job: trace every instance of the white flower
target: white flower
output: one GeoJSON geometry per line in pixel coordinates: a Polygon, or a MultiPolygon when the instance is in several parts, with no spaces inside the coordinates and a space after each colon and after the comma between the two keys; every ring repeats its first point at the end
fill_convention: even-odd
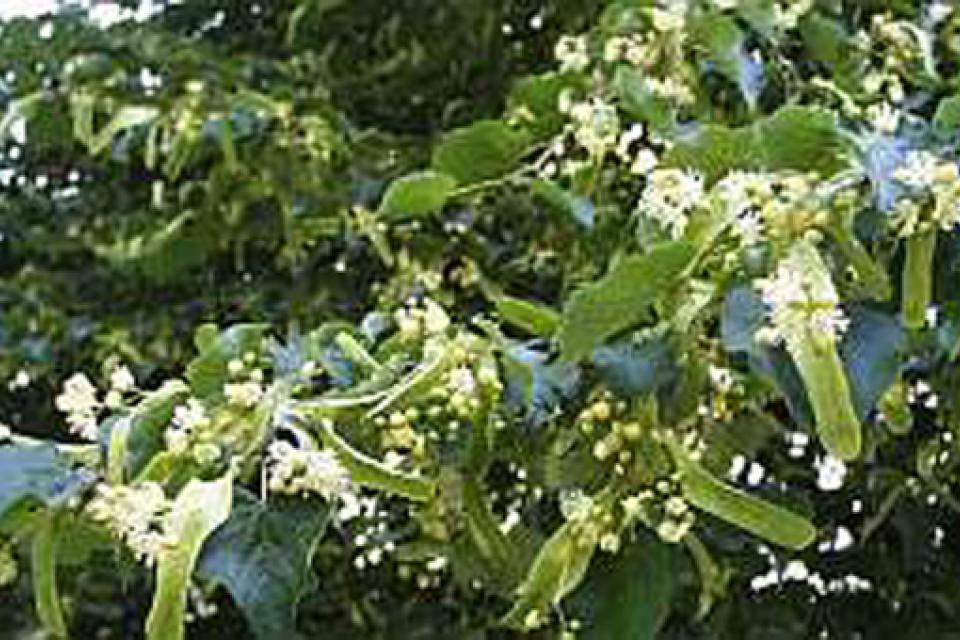
{"type": "Polygon", "coordinates": [[[731,369],[716,366],[711,364],[709,367],[709,377],[715,389],[722,393],[727,393],[733,388],[734,378],[731,369]]]}
{"type": "Polygon", "coordinates": [[[473,396],[477,390],[477,382],[471,370],[467,367],[461,366],[451,371],[448,375],[448,388],[455,393],[459,393],[468,396],[473,396]]]}
{"type": "Polygon", "coordinates": [[[428,335],[436,335],[444,332],[450,327],[450,321],[449,317],[443,308],[437,303],[430,299],[424,299],[424,306],[423,324],[425,330],[428,335]]]}
{"type": "Polygon", "coordinates": [[[128,366],[122,365],[115,368],[110,375],[110,383],[111,389],[122,393],[130,391],[134,389],[136,385],[136,381],[128,366]]]}
{"type": "Polygon", "coordinates": [[[617,110],[614,106],[599,99],[594,99],[588,102],[575,103],[571,108],[569,114],[575,124],[574,137],[579,145],[586,149],[593,155],[601,155],[605,150],[613,147],[617,142],[620,129],[620,125],[617,110]]]}
{"type": "Polygon", "coordinates": [[[64,382],[63,392],[54,400],[59,411],[67,413],[89,411],[98,407],[97,390],[86,375],[82,373],[76,373],[64,382]]]}
{"type": "Polygon", "coordinates": [[[95,441],[98,436],[96,414],[100,407],[97,397],[97,390],[84,373],[77,373],[70,377],[64,384],[63,391],[55,398],[55,405],[58,410],[66,414],[66,421],[71,432],[86,440],[95,441]]]}
{"type": "Polygon", "coordinates": [[[894,134],[898,128],[901,117],[901,112],[885,101],[876,105],[872,105],[867,108],[867,115],[872,125],[877,131],[888,134],[894,134]]]}
{"type": "Polygon", "coordinates": [[[656,168],[659,162],[655,152],[648,148],[644,147],[639,150],[630,169],[631,173],[635,175],[646,175],[656,168]]]}
{"type": "Polygon", "coordinates": [[[923,150],[910,150],[901,164],[893,173],[893,177],[905,185],[916,189],[929,188],[933,184],[935,175],[940,162],[939,158],[931,152],[923,150]]]}
{"type": "Polygon", "coordinates": [[[643,138],[645,129],[641,123],[634,123],[626,130],[621,134],[617,147],[617,154],[625,158],[630,156],[630,147],[636,142],[643,138]]]}
{"type": "Polygon", "coordinates": [[[585,36],[575,36],[563,35],[558,41],[554,51],[556,59],[560,64],[560,70],[564,72],[569,71],[577,72],[582,71],[588,67],[590,62],[588,51],[587,40],[585,36]]]}
{"type": "Polygon", "coordinates": [[[250,381],[251,382],[233,383],[224,384],[224,393],[227,399],[228,403],[237,407],[248,409],[257,405],[263,396],[263,388],[258,382],[250,381]]]}
{"type": "MultiPolygon", "coordinates": [[[[927,191],[933,195],[934,205],[931,215],[932,222],[945,231],[951,231],[960,221],[960,171],[954,162],[942,159],[929,151],[915,150],[908,153],[904,161],[893,173],[894,178],[910,188],[927,191]]],[[[898,204],[898,210],[901,221],[901,232],[905,235],[909,235],[916,231],[921,217],[921,211],[914,201],[903,199],[898,204]]]]}
{"type": "Polygon", "coordinates": [[[561,513],[566,520],[577,522],[584,522],[591,516],[594,504],[593,499],[578,489],[564,493],[560,497],[560,501],[559,505],[561,513]]]}
{"type": "Polygon", "coordinates": [[[653,78],[644,78],[643,85],[647,91],[656,96],[681,105],[687,105],[691,104],[696,100],[693,91],[684,83],[674,78],[668,77],[663,79],[653,78]]]}
{"type": "Polygon", "coordinates": [[[656,7],[652,9],[651,15],[654,29],[660,32],[677,32],[682,31],[685,25],[685,18],[687,10],[687,0],[671,0],[660,7],[656,7]]]}
{"type": "Polygon", "coordinates": [[[842,488],[847,471],[846,466],[843,461],[830,455],[828,455],[822,459],[818,458],[815,462],[814,466],[818,473],[817,482],[818,488],[824,491],[836,491],[842,488]]]}
{"type": "Polygon", "coordinates": [[[839,297],[827,271],[814,247],[805,242],[798,242],[791,250],[787,257],[781,261],[772,277],[758,280],[761,297],[768,309],[772,328],[777,331],[778,336],[789,341],[810,331],[825,337],[834,338],[846,329],[848,321],[839,307],[839,297]]]}
{"type": "Polygon", "coordinates": [[[688,214],[701,203],[704,195],[702,176],[686,170],[671,168],[669,169],[659,169],[650,174],[647,185],[638,205],[638,212],[656,221],[675,239],[682,236],[688,222],[688,214]]]}
{"type": "Polygon", "coordinates": [[[714,187],[714,192],[724,207],[725,214],[732,223],[734,228],[746,244],[754,244],[760,241],[763,229],[763,220],[760,211],[763,206],[774,194],[772,182],[768,175],[761,173],[735,171],[730,173],[714,187]]]}
{"type": "Polygon", "coordinates": [[[146,482],[136,486],[116,486],[101,484],[97,486],[97,494],[87,507],[87,511],[94,520],[104,523],[116,537],[126,543],[138,560],[143,561],[149,566],[153,564],[161,551],[175,542],[169,534],[169,520],[172,504],[159,484],[152,482],[146,482]]]}

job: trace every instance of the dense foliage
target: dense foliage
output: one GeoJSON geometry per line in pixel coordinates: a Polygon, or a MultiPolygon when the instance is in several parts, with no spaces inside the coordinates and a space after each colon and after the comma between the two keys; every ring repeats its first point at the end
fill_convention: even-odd
{"type": "Polygon", "coordinates": [[[960,14],[945,2],[789,0],[499,0],[234,2],[164,2],[107,27],[79,7],[0,25],[0,261],[2,293],[0,475],[0,629],[22,638],[39,629],[51,637],[293,637],[794,638],[957,637],[960,601],[955,552],[960,398],[955,363],[960,351],[960,171],[958,165],[960,14]]]}

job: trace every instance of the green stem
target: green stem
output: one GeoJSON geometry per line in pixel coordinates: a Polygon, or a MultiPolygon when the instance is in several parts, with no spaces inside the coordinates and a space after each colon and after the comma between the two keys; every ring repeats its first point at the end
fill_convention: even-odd
{"type": "Polygon", "coordinates": [[[54,638],[67,638],[67,629],[59,600],[56,581],[56,514],[48,512],[42,519],[32,541],[31,555],[34,596],[37,615],[49,635],[54,638]]]}
{"type": "Polygon", "coordinates": [[[937,231],[933,229],[915,234],[906,239],[906,257],[902,277],[902,313],[903,323],[908,329],[919,330],[926,324],[926,311],[932,301],[934,256],[936,247],[937,231]]]}

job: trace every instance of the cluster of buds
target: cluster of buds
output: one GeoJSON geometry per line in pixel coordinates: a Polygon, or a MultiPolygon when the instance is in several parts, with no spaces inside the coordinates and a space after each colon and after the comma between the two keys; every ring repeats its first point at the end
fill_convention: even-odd
{"type": "Polygon", "coordinates": [[[610,553],[616,553],[620,550],[621,544],[622,522],[618,523],[609,506],[601,501],[586,495],[581,490],[573,490],[560,496],[560,511],[566,521],[575,525],[578,538],[578,544],[587,549],[592,548],[595,544],[603,551],[610,553]]]}
{"type": "Polygon", "coordinates": [[[400,564],[397,568],[397,576],[402,580],[412,580],[420,590],[425,590],[437,588],[442,584],[444,576],[449,566],[449,561],[445,556],[439,555],[425,560],[422,564],[406,563],[400,564]]]}
{"type": "Polygon", "coordinates": [[[212,617],[218,613],[218,607],[216,603],[210,599],[209,595],[195,583],[191,582],[188,586],[187,595],[190,609],[185,615],[185,622],[190,623],[194,622],[200,619],[207,619],[212,617]]]}
{"type": "Polygon", "coordinates": [[[165,433],[165,441],[168,450],[175,454],[180,455],[186,453],[198,434],[210,425],[210,419],[202,402],[195,398],[189,398],[186,403],[176,407],[173,414],[173,418],[165,433]]]}
{"type": "Polygon", "coordinates": [[[351,502],[355,500],[355,491],[349,472],[340,462],[335,454],[328,450],[311,450],[298,448],[289,442],[277,440],[269,445],[267,458],[268,482],[268,489],[275,493],[306,496],[313,494],[318,495],[329,501],[337,499],[351,502]]]}
{"type": "Polygon", "coordinates": [[[695,513],[682,495],[677,477],[672,477],[658,480],[654,485],[622,500],[621,504],[626,522],[641,522],[653,529],[664,542],[674,544],[680,542],[694,525],[696,518],[695,513]]]}
{"type": "Polygon", "coordinates": [[[624,61],[638,67],[645,66],[651,59],[653,53],[651,38],[646,34],[632,34],[624,36],[620,35],[612,36],[605,42],[603,53],[605,62],[617,62],[624,61]]]}
{"type": "Polygon", "coordinates": [[[362,521],[363,525],[353,537],[354,552],[353,565],[356,570],[362,571],[368,567],[377,567],[396,552],[397,548],[394,539],[395,534],[390,532],[389,511],[381,508],[376,498],[372,497],[359,498],[355,503],[358,511],[356,515],[363,515],[362,521]]]}
{"type": "Polygon", "coordinates": [[[162,487],[153,481],[132,486],[118,486],[101,484],[96,487],[96,495],[87,506],[87,511],[94,520],[104,524],[116,538],[124,542],[138,560],[152,566],[161,551],[176,542],[169,536],[172,503],[166,496],[162,487]]]}
{"type": "Polygon", "coordinates": [[[428,298],[424,298],[420,304],[417,300],[412,300],[394,313],[394,319],[401,337],[410,340],[418,340],[428,337],[443,334],[450,326],[449,316],[439,304],[428,298]]]}
{"type": "Polygon", "coordinates": [[[644,429],[639,422],[625,417],[628,407],[626,402],[614,400],[613,395],[604,391],[601,396],[582,411],[577,420],[581,432],[586,436],[593,439],[593,457],[602,462],[614,461],[616,471],[622,475],[626,472],[626,466],[633,460],[633,454],[629,448],[630,444],[638,441],[643,437],[644,429]]]}
{"type": "Polygon", "coordinates": [[[231,381],[224,385],[224,394],[229,404],[241,409],[250,409],[258,405],[264,394],[263,383],[264,375],[262,370],[256,367],[257,357],[255,353],[249,351],[240,359],[233,359],[228,364],[228,371],[231,381]]]}
{"type": "Polygon", "coordinates": [[[387,416],[380,416],[375,419],[375,424],[381,428],[381,434],[382,446],[386,449],[396,449],[409,451],[418,458],[424,455],[425,439],[423,435],[417,432],[413,425],[423,417],[421,411],[415,407],[410,407],[405,410],[395,410],[387,416]]]}

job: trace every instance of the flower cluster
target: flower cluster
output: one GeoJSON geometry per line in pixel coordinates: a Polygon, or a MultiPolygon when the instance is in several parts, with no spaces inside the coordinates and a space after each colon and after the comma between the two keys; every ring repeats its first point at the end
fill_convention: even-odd
{"type": "Polygon", "coordinates": [[[138,560],[152,566],[162,550],[175,542],[169,534],[172,503],[166,496],[161,485],[153,482],[145,482],[135,486],[118,486],[103,484],[97,486],[96,495],[87,506],[87,511],[94,520],[102,523],[120,540],[124,542],[138,560]]]}
{"type": "MultiPolygon", "coordinates": [[[[960,172],[955,162],[944,160],[929,151],[913,150],[908,153],[903,162],[894,172],[893,177],[914,192],[928,193],[932,196],[934,205],[929,214],[929,222],[945,231],[952,231],[960,222],[960,172]]],[[[923,230],[924,220],[920,206],[913,200],[904,198],[897,205],[901,235],[908,236],[923,230]]]]}
{"type": "Polygon", "coordinates": [[[616,145],[620,131],[620,122],[616,107],[609,103],[597,98],[587,101],[567,103],[561,102],[561,110],[571,118],[573,136],[578,145],[587,150],[591,156],[600,156],[607,150],[616,145]]]}
{"type": "Polygon", "coordinates": [[[65,381],[61,394],[56,397],[55,404],[58,410],[66,414],[66,421],[71,432],[86,440],[95,441],[98,435],[97,428],[97,414],[102,405],[98,399],[96,388],[84,373],[76,373],[65,381]]]}
{"type": "Polygon", "coordinates": [[[656,222],[674,239],[681,238],[686,228],[691,212],[700,205],[704,196],[704,184],[703,177],[691,171],[673,168],[656,169],[649,175],[646,187],[637,206],[637,213],[656,222]]]}
{"type": "Polygon", "coordinates": [[[846,329],[848,321],[839,305],[839,297],[828,272],[822,263],[814,247],[805,242],[798,242],[779,264],[771,277],[759,280],[758,285],[763,302],[767,306],[772,327],[762,329],[757,338],[767,341],[783,339],[790,340],[798,336],[804,336],[808,331],[833,340],[846,329]]]}
{"type": "Polygon", "coordinates": [[[76,373],[65,381],[62,392],[55,399],[55,407],[65,415],[70,432],[86,440],[95,441],[98,435],[97,416],[102,408],[117,409],[123,405],[124,395],[136,389],[136,381],[131,371],[125,365],[117,365],[111,372],[109,377],[110,387],[101,402],[98,396],[98,389],[84,373],[76,373]]]}

